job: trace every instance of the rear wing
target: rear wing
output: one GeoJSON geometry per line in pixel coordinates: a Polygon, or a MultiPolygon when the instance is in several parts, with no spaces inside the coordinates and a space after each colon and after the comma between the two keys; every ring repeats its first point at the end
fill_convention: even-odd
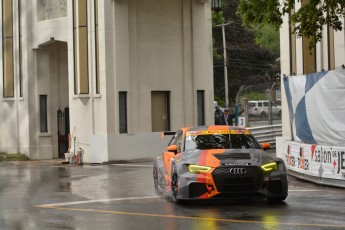
{"type": "Polygon", "coordinates": [[[162,140],[164,140],[165,136],[168,135],[170,136],[175,135],[176,132],[172,131],[165,131],[161,133],[162,135],[162,140]]]}

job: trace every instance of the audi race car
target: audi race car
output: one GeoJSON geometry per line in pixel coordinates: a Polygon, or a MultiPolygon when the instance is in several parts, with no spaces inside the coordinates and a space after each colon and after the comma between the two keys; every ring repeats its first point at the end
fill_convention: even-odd
{"type": "Polygon", "coordinates": [[[174,134],[163,154],[155,158],[153,162],[153,175],[155,190],[157,194],[170,197],[173,202],[177,203],[181,201],[188,200],[220,199],[237,198],[265,198],[270,202],[281,202],[285,200],[288,194],[288,184],[286,168],[282,159],[272,156],[263,150],[271,147],[269,143],[262,143],[261,146],[248,130],[229,126],[205,126],[203,127],[197,127],[183,128],[174,134]]]}

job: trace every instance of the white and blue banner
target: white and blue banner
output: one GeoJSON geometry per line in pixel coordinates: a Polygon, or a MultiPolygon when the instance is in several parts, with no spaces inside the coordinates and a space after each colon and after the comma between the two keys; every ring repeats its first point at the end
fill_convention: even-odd
{"type": "Polygon", "coordinates": [[[340,70],[336,70],[311,74],[295,76],[291,76],[284,78],[284,84],[289,110],[294,141],[302,143],[332,146],[345,146],[345,69],[340,70]]]}

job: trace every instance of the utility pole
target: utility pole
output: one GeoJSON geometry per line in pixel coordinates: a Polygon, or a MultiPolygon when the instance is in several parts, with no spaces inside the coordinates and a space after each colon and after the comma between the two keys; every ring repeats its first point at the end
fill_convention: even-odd
{"type": "Polygon", "coordinates": [[[224,75],[225,93],[225,108],[229,108],[229,101],[228,84],[227,67],[227,58],[226,47],[225,30],[225,26],[229,25],[229,23],[225,23],[225,24],[216,25],[215,27],[222,27],[222,31],[223,47],[224,65],[224,75]]]}
{"type": "Polygon", "coordinates": [[[267,97],[269,101],[269,111],[268,109],[269,114],[268,125],[272,125],[273,124],[272,113],[272,102],[273,100],[272,95],[273,89],[276,83],[277,82],[274,82],[269,90],[267,90],[267,95],[268,93],[267,97]]]}

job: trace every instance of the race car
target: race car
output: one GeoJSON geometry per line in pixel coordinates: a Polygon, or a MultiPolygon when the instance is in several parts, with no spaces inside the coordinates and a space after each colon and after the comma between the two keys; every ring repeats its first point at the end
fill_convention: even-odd
{"type": "Polygon", "coordinates": [[[216,126],[209,126],[182,128],[173,135],[165,151],[153,160],[153,177],[155,190],[157,194],[170,198],[173,202],[177,203],[188,200],[222,199],[239,198],[265,198],[270,202],[281,202],[285,200],[288,195],[288,184],[286,167],[282,159],[275,157],[264,151],[264,149],[270,148],[270,143],[265,143],[259,144],[249,130],[230,126],[216,126]]]}

